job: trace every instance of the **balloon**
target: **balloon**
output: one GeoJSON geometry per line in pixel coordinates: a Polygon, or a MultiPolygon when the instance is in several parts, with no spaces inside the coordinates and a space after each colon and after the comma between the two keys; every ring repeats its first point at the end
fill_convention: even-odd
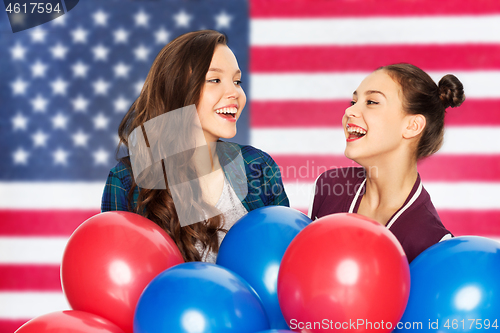
{"type": "Polygon", "coordinates": [[[132,332],[133,326],[133,317],[136,305],[142,291],[153,278],[166,269],[184,261],[178,248],[166,232],[153,222],[137,214],[126,212],[115,211],[102,213],[92,217],[79,226],[71,236],[64,251],[61,269],[61,278],[63,290],[73,310],[79,310],[99,315],[115,323],[126,332],[132,332]]]}
{"type": "Polygon", "coordinates": [[[294,209],[281,206],[268,206],[251,211],[244,216],[229,230],[220,247],[216,263],[233,271],[245,279],[254,289],[260,297],[266,310],[271,328],[288,328],[280,309],[277,293],[277,282],[279,267],[285,250],[296,235],[312,221],[307,216],[294,209]]]}
{"type": "Polygon", "coordinates": [[[138,303],[134,319],[134,333],[156,333],[160,332],[179,333],[206,333],[210,332],[225,333],[233,332],[244,333],[252,333],[269,328],[268,320],[261,302],[254,290],[240,277],[234,273],[220,266],[211,263],[189,262],[171,268],[158,275],[145,289],[138,303]]]}
{"type": "Polygon", "coordinates": [[[93,314],[79,311],[68,310],[46,314],[35,318],[22,325],[15,333],[125,333],[120,328],[108,320],[93,314]]]}
{"type": "Polygon", "coordinates": [[[336,329],[345,332],[390,332],[403,314],[408,298],[410,286],[409,267],[406,256],[400,244],[393,234],[379,223],[357,214],[338,213],[326,216],[315,221],[301,231],[290,244],[282,260],[278,278],[278,298],[285,318],[293,331],[312,332],[322,332],[336,329]]]}
{"type": "Polygon", "coordinates": [[[256,332],[259,333],[285,333],[292,332],[294,331],[279,329],[273,329],[269,330],[256,332]]]}
{"type": "Polygon", "coordinates": [[[484,237],[474,236],[463,236],[440,242],[432,246],[420,254],[410,265],[411,279],[411,289],[407,308],[395,332],[405,331],[434,332],[445,332],[494,331],[500,329],[500,243],[484,237]]]}

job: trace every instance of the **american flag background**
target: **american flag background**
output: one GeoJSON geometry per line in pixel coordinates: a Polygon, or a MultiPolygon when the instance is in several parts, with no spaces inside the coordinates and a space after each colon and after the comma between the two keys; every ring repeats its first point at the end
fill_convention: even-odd
{"type": "Polygon", "coordinates": [[[154,58],[165,44],[182,33],[207,28],[224,32],[243,72],[243,86],[248,98],[247,106],[238,123],[238,136],[232,141],[251,144],[269,153],[280,166],[292,207],[307,212],[313,181],[322,172],[333,167],[354,165],[343,156],[345,142],[341,125],[341,117],[359,83],[374,69],[391,63],[408,62],[427,70],[437,82],[444,74],[453,73],[463,82],[467,99],[461,107],[449,110],[446,119],[445,144],[439,153],[420,163],[418,171],[445,225],[456,235],[480,235],[500,239],[500,3],[496,0],[385,0],[274,0],[229,1],[217,0],[100,1],[85,0],[65,15],[38,27],[13,34],[8,25],[7,15],[0,15],[0,332],[12,332],[29,319],[54,311],[70,309],[61,290],[59,267],[67,239],[79,224],[99,212],[101,196],[109,169],[116,163],[117,125],[138,94],[154,58]]]}

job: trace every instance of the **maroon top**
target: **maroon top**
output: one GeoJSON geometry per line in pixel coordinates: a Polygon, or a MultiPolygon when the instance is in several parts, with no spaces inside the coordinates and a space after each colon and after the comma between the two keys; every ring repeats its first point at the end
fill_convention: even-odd
{"type": "MultiPolygon", "coordinates": [[[[440,219],[427,191],[423,188],[419,174],[409,195],[402,206],[390,219],[387,226],[400,242],[410,262],[427,248],[437,243],[446,235],[451,234],[443,225],[440,219]]],[[[348,212],[357,213],[363,195],[366,189],[365,183],[366,177],[365,169],[360,167],[330,169],[320,175],[316,181],[314,199],[310,215],[312,220],[331,214],[348,212]]]]}

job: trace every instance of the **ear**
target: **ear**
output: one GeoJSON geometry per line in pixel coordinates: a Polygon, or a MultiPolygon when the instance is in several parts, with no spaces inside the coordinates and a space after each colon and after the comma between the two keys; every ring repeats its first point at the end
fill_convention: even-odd
{"type": "Polygon", "coordinates": [[[420,135],[424,129],[426,124],[426,117],[420,114],[415,114],[417,115],[408,115],[407,118],[407,126],[403,132],[403,137],[407,139],[410,139],[416,137],[420,135]]]}

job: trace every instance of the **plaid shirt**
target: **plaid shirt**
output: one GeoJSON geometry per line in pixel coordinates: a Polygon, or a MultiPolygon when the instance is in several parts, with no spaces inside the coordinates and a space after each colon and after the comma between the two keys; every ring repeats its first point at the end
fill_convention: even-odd
{"type": "MultiPolygon", "coordinates": [[[[238,197],[243,198],[242,203],[248,212],[249,211],[265,206],[274,205],[289,206],[289,201],[284,189],[279,168],[273,159],[266,153],[258,149],[251,146],[243,146],[235,143],[223,142],[223,145],[218,145],[217,152],[220,163],[223,168],[225,175],[238,197]],[[236,170],[234,165],[230,163],[240,152],[243,158],[247,182],[243,182],[241,177],[233,177],[240,172],[244,170],[236,170]]],[[[128,193],[132,184],[132,176],[131,171],[123,162],[119,162],[110,172],[105,185],[101,206],[101,211],[128,211],[128,193]]],[[[137,186],[134,191],[133,197],[132,210],[136,208],[139,191],[137,186]]]]}

